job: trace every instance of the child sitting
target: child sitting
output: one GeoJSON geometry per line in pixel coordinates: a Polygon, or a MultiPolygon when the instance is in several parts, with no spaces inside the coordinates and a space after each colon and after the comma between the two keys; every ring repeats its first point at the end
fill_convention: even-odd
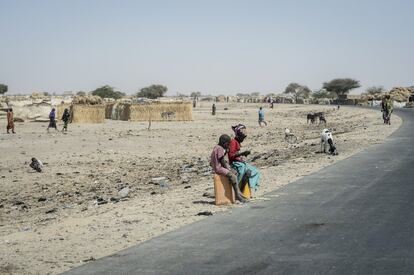
{"type": "Polygon", "coordinates": [[[231,139],[228,135],[225,134],[220,136],[218,145],[214,146],[211,156],[211,164],[213,171],[217,174],[226,176],[229,180],[234,190],[236,199],[242,202],[246,202],[247,200],[242,194],[237,183],[237,176],[235,172],[231,168],[224,158],[227,153],[231,139]]]}

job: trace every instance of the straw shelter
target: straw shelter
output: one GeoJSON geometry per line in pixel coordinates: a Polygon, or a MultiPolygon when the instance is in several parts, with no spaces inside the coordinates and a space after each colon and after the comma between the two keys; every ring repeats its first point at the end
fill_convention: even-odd
{"type": "Polygon", "coordinates": [[[129,120],[134,121],[146,121],[150,120],[155,121],[190,121],[193,119],[192,114],[192,102],[153,102],[151,103],[137,104],[133,104],[128,107],[130,112],[129,116],[129,120]]]}
{"type": "Polygon", "coordinates": [[[62,118],[64,111],[66,108],[70,110],[71,108],[71,103],[64,103],[60,104],[56,106],[57,116],[56,118],[60,120],[62,118]]]}
{"type": "Polygon", "coordinates": [[[105,119],[105,105],[93,105],[79,104],[75,104],[71,106],[72,122],[75,123],[104,123],[105,119]]]}
{"type": "Polygon", "coordinates": [[[69,108],[71,115],[71,121],[74,123],[103,123],[105,120],[105,115],[106,107],[103,101],[100,97],[94,96],[74,96],[72,103],[64,103],[57,106],[57,118],[61,119],[65,108],[69,108]]]}
{"type": "MultiPolygon", "coordinates": [[[[131,111],[130,106],[132,105],[129,103],[121,102],[117,102],[111,106],[110,114],[108,114],[109,118],[113,120],[121,120],[126,121],[130,120],[130,115],[131,111]]],[[[107,110],[108,112],[110,111],[108,110],[107,110]]]]}

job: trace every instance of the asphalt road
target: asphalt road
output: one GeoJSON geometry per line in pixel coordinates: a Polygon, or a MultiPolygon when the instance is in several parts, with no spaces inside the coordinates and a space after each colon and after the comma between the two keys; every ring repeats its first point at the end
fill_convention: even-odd
{"type": "Polygon", "coordinates": [[[271,200],[258,203],[250,203],[229,213],[214,216],[145,242],[136,246],[72,270],[66,274],[414,274],[414,116],[414,110],[402,110],[397,112],[404,120],[401,128],[387,139],[386,143],[373,146],[347,159],[288,185],[268,195],[271,200]]]}

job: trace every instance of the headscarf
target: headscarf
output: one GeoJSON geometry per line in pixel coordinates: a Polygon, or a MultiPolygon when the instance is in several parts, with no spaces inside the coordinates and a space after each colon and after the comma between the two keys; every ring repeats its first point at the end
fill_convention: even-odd
{"type": "Polygon", "coordinates": [[[239,125],[232,126],[232,130],[234,131],[236,137],[242,138],[243,140],[246,136],[246,135],[244,131],[246,128],[246,126],[242,124],[237,124],[239,125]]]}

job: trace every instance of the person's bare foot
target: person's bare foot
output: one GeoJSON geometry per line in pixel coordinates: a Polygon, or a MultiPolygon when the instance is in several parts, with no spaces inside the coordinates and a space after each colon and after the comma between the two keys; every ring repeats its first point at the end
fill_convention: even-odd
{"type": "Polygon", "coordinates": [[[236,195],[236,200],[240,201],[241,203],[245,203],[249,201],[250,200],[246,197],[241,193],[241,192],[236,195]]]}

